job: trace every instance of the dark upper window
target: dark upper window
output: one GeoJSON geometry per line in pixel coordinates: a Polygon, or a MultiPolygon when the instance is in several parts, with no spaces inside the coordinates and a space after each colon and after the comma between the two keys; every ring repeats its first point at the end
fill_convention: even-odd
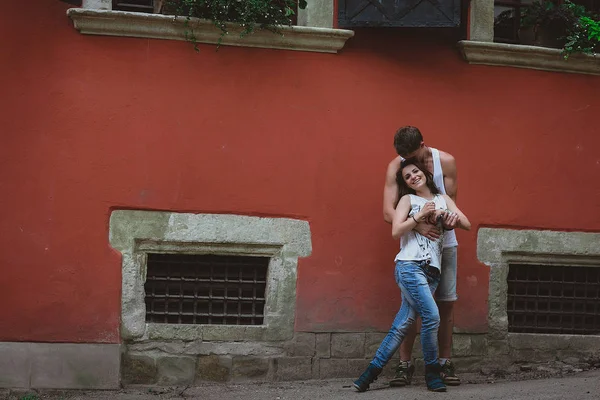
{"type": "MultiPolygon", "coordinates": [[[[526,8],[535,1],[532,0],[495,0],[494,15],[495,20],[494,29],[494,41],[498,42],[518,44],[549,45],[547,47],[562,47],[555,38],[545,42],[530,29],[525,29],[521,28],[521,18],[526,8]]],[[[600,0],[572,0],[573,3],[585,6],[585,8],[593,13],[600,13],[600,0]]],[[[558,5],[562,4],[564,0],[557,0],[552,3],[558,5]]]]}

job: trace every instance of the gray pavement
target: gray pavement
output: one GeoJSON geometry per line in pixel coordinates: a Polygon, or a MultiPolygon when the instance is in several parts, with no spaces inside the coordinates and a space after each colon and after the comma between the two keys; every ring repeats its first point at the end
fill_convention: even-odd
{"type": "MultiPolygon", "coordinates": [[[[36,393],[33,399],[72,400],[151,400],[174,399],[231,400],[321,400],[353,399],[358,400],[385,399],[428,400],[434,399],[443,400],[466,400],[470,399],[485,400],[600,400],[600,370],[592,370],[558,378],[531,380],[493,382],[484,380],[479,383],[467,383],[457,387],[450,387],[446,393],[429,393],[421,379],[411,386],[403,388],[388,388],[385,380],[372,386],[372,390],[362,393],[355,392],[351,387],[351,379],[339,380],[242,384],[215,384],[186,388],[129,388],[118,391],[84,391],[42,392],[36,393]]],[[[26,392],[12,392],[8,399],[22,399],[26,392]]]]}

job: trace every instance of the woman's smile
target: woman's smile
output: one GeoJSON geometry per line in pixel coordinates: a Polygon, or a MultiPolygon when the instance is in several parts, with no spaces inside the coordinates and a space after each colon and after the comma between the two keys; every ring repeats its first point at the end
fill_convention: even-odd
{"type": "Polygon", "coordinates": [[[405,168],[404,174],[404,178],[409,187],[414,190],[421,187],[426,184],[425,174],[418,168],[413,165],[410,165],[405,168]]]}

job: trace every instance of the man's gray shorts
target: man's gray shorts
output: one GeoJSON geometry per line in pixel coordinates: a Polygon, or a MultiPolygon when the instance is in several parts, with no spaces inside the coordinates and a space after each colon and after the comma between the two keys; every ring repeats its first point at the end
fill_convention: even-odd
{"type": "Polygon", "coordinates": [[[452,302],[457,300],[458,298],[456,290],[457,280],[457,246],[453,247],[443,248],[441,275],[440,281],[436,293],[436,300],[442,302],[452,302]]]}

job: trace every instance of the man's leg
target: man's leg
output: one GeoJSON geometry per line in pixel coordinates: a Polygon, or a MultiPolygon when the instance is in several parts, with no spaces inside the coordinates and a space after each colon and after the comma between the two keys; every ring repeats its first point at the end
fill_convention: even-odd
{"type": "Polygon", "coordinates": [[[437,301],[440,317],[440,325],[438,333],[439,353],[440,359],[450,359],[452,354],[452,345],[453,321],[453,310],[454,302],[448,301],[437,301]]]}
{"type": "Polygon", "coordinates": [[[411,361],[412,357],[412,352],[417,334],[417,323],[413,323],[409,329],[400,347],[400,361],[411,361]]]}
{"type": "Polygon", "coordinates": [[[394,378],[389,381],[390,386],[397,387],[405,386],[410,384],[414,373],[414,366],[411,362],[412,358],[412,352],[417,332],[417,324],[415,320],[408,330],[401,344],[399,352],[400,354],[400,361],[396,369],[394,378]]]}
{"type": "Polygon", "coordinates": [[[454,304],[457,299],[456,286],[457,262],[457,247],[444,248],[442,259],[442,271],[441,280],[437,292],[437,299],[440,318],[440,326],[438,332],[439,356],[442,366],[442,376],[446,385],[460,385],[460,380],[456,375],[454,371],[454,367],[450,360],[452,353],[453,315],[453,308],[454,304]]]}

